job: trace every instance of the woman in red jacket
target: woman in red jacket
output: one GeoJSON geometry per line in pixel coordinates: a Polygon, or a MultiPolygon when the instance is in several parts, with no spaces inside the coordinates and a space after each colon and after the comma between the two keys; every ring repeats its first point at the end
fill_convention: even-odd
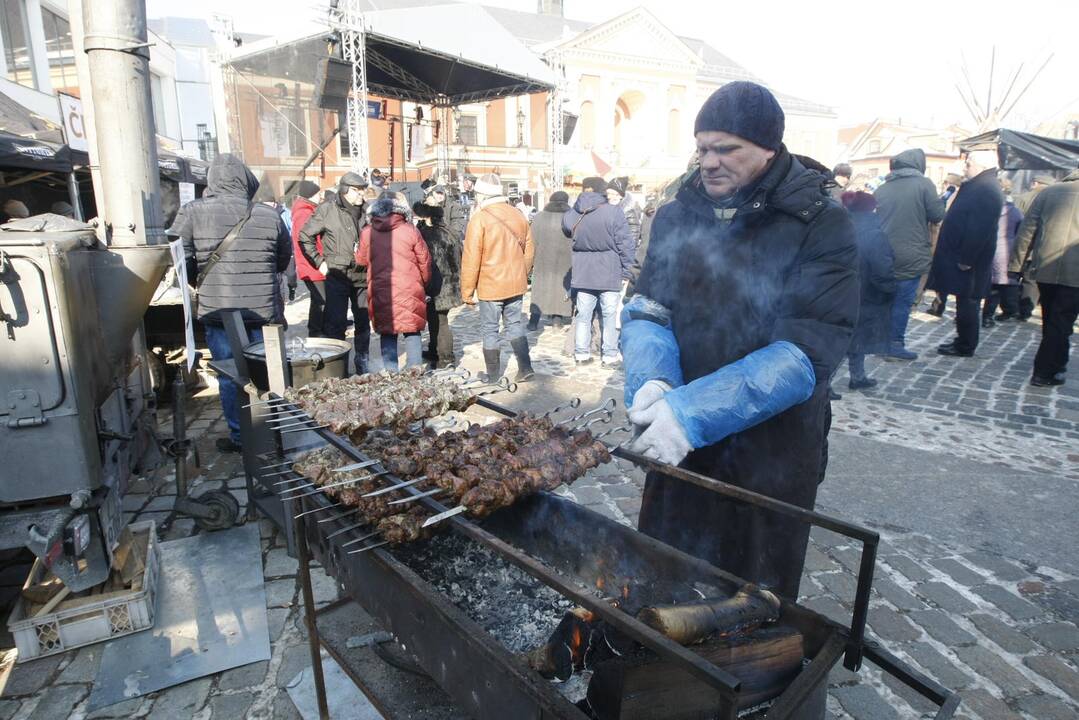
{"type": "Polygon", "coordinates": [[[368,267],[368,300],[374,329],[380,336],[381,353],[385,370],[398,370],[398,334],[404,334],[408,368],[422,363],[421,332],[426,324],[427,283],[431,280],[430,254],[422,236],[411,222],[411,210],[405,196],[400,193],[385,192],[371,204],[369,225],[363,229],[356,257],[358,265],[368,267]]]}
{"type": "MultiPolygon", "coordinates": [[[[299,233],[322,199],[323,192],[316,183],[304,179],[297,186],[297,194],[291,206],[293,255],[298,278],[303,281],[309,292],[308,337],[323,337],[323,309],[325,302],[325,277],[312,266],[301,251],[299,245],[299,233]]],[[[321,238],[315,243],[321,253],[321,238]]]]}

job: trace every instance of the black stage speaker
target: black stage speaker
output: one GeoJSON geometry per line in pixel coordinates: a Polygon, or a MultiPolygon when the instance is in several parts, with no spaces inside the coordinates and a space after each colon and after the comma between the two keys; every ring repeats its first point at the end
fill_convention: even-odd
{"type": "Polygon", "coordinates": [[[347,108],[347,99],[350,93],[352,73],[351,65],[345,61],[330,57],[320,58],[317,70],[313,102],[317,107],[344,112],[347,108]]]}

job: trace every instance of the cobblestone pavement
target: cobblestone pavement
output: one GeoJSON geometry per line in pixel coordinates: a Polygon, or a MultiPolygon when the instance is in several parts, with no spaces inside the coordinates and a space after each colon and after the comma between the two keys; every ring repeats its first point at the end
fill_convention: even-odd
{"type": "MultiPolygon", "coordinates": [[[[957,717],[986,720],[1021,718],[1041,720],[1079,717],[1079,563],[1062,568],[1014,560],[1011,556],[946,542],[904,527],[874,527],[882,536],[869,621],[870,631],[888,649],[949,688],[960,691],[964,702],[957,717]]],[[[1076,480],[1079,475],[1079,390],[1068,386],[1045,392],[1025,384],[1040,329],[1033,323],[1003,325],[983,333],[983,345],[974,359],[957,360],[935,356],[934,347],[950,337],[951,322],[916,314],[911,324],[909,346],[922,355],[913,363],[869,362],[880,385],[869,393],[847,393],[844,370],[834,385],[845,397],[834,404],[833,434],[867,437],[903,447],[1076,480]]],[[[13,650],[0,660],[0,720],[36,718],[298,718],[283,688],[309,661],[300,619],[296,566],[269,523],[262,521],[262,544],[272,659],[198,680],[89,714],[84,711],[100,658],[99,645],[13,667],[13,650]]],[[[538,378],[511,395],[495,396],[517,409],[548,408],[575,395],[586,404],[621,395],[622,374],[596,365],[578,369],[562,352],[567,330],[546,327],[530,335],[538,378]]],[[[934,707],[868,664],[856,675],[840,668],[830,678],[829,712],[832,718],[865,720],[932,717],[934,707]]],[[[842,536],[814,529],[800,599],[809,607],[840,622],[849,622],[860,549],[842,536]]],[[[216,454],[212,442],[226,431],[212,384],[188,405],[189,428],[201,451],[205,470],[194,491],[225,486],[246,502],[238,457],[216,454]]],[[[639,511],[642,474],[618,460],[560,492],[609,517],[632,525],[639,511]]],[[[123,504],[130,520],[164,520],[176,494],[168,467],[135,483],[123,504]]],[[[481,369],[477,311],[462,308],[452,318],[463,366],[481,369]]],[[[317,568],[314,572],[316,601],[322,606],[337,597],[334,581],[317,568]]],[[[0,572],[0,594],[9,600],[25,577],[16,572],[0,572]]],[[[162,536],[165,540],[195,533],[192,521],[180,519],[162,536]]],[[[294,324],[304,312],[302,300],[289,307],[294,324]]],[[[167,433],[170,419],[162,412],[161,425],[167,433]]],[[[1075,505],[1075,496],[1052,499],[1075,505]]]]}

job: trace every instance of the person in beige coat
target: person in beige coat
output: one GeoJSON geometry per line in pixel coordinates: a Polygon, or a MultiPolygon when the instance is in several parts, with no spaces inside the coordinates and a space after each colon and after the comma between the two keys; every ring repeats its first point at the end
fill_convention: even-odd
{"type": "Polygon", "coordinates": [[[518,363],[517,381],[527,380],[534,375],[530,360],[529,348],[522,315],[524,295],[533,263],[535,250],[530,227],[522,214],[504,196],[499,175],[485,174],[477,180],[474,187],[477,202],[466,227],[461,269],[461,290],[463,302],[472,306],[479,302],[486,373],[481,373],[480,378],[493,383],[500,375],[500,318],[518,363]]]}

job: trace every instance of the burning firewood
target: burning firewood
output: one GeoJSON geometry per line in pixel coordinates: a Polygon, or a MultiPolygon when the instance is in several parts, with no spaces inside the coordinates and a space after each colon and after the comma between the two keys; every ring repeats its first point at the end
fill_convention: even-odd
{"type": "Polygon", "coordinates": [[[592,640],[594,615],[584,608],[576,607],[566,612],[562,620],[556,628],[548,642],[528,653],[526,657],[530,666],[546,679],[557,679],[563,682],[569,679],[575,671],[583,668],[589,645],[592,640]]]}
{"type": "Polygon", "coordinates": [[[729,635],[746,632],[778,619],[781,605],[779,599],[772,593],[752,585],[745,585],[731,598],[707,600],[697,603],[645,607],[637,615],[637,619],[682,645],[690,645],[700,642],[712,634],[729,635]]]}

